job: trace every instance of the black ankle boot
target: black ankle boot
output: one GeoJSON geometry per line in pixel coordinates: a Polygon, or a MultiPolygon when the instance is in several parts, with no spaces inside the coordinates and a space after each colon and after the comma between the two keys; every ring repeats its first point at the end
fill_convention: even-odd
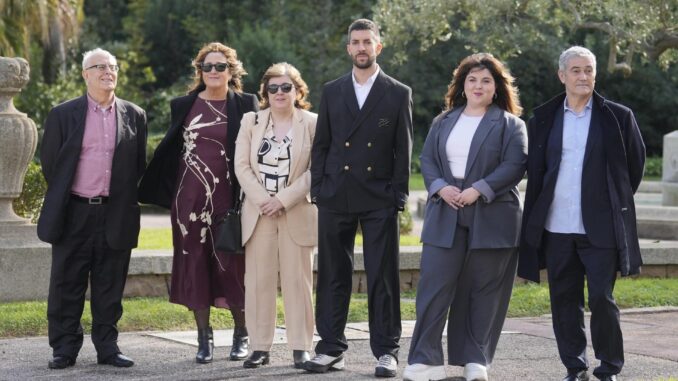
{"type": "Polygon", "coordinates": [[[244,361],[243,366],[245,368],[257,368],[262,365],[266,365],[270,363],[269,351],[254,351],[248,359],[244,361]]]}
{"type": "Polygon", "coordinates": [[[211,327],[206,328],[198,330],[198,351],[196,355],[196,362],[202,364],[211,363],[213,359],[213,352],[214,346],[213,331],[211,327]]]}
{"type": "Polygon", "coordinates": [[[233,338],[233,342],[229,358],[233,361],[238,360],[242,360],[248,357],[249,349],[249,340],[248,336],[239,336],[234,334],[233,338]]]}
{"type": "Polygon", "coordinates": [[[310,360],[310,356],[308,351],[302,350],[293,350],[293,355],[294,367],[298,369],[302,369],[305,362],[310,360]]]}

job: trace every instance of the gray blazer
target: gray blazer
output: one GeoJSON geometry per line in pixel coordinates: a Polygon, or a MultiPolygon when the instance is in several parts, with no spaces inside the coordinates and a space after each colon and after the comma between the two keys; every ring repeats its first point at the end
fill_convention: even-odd
{"type": "MultiPolygon", "coordinates": [[[[518,247],[522,209],[517,186],[525,173],[527,157],[527,134],[525,124],[521,119],[503,110],[495,105],[491,105],[481,121],[472,139],[462,188],[475,187],[482,195],[475,204],[474,222],[470,230],[470,237],[469,249],[485,249],[518,247]]],[[[447,248],[452,247],[457,219],[457,211],[444,202],[437,193],[442,187],[455,183],[446,156],[446,141],[464,108],[458,107],[438,115],[433,121],[421,154],[421,170],[428,192],[428,196],[421,239],[424,244],[447,248]]]]}

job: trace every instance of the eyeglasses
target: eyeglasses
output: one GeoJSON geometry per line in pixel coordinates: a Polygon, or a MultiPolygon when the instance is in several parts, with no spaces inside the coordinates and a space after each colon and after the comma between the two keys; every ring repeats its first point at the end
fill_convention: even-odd
{"type": "Polygon", "coordinates": [[[85,70],[89,70],[95,68],[100,72],[104,72],[107,68],[111,70],[110,71],[114,72],[118,72],[119,70],[119,66],[115,64],[97,64],[86,68],[85,70]]]}
{"type": "Polygon", "coordinates": [[[269,84],[267,87],[267,91],[271,94],[276,94],[278,91],[278,89],[281,89],[283,93],[288,93],[294,88],[293,84],[289,83],[284,83],[280,85],[274,84],[269,84]]]}
{"type": "Polygon", "coordinates": [[[199,69],[201,69],[203,73],[208,73],[212,71],[212,68],[216,68],[217,72],[223,72],[229,67],[229,63],[218,63],[214,64],[210,63],[200,63],[197,65],[199,69]]]}

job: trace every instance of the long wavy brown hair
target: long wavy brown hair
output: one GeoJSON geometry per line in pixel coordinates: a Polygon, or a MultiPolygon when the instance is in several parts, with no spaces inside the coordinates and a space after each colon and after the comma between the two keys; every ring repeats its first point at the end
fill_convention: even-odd
{"type": "Polygon", "coordinates": [[[521,115],[523,110],[520,104],[518,88],[514,84],[515,80],[503,63],[488,53],[477,53],[464,58],[454,72],[445,97],[446,110],[466,104],[467,100],[463,91],[466,78],[471,71],[478,69],[487,69],[491,74],[495,82],[496,96],[493,100],[493,104],[495,104],[504,110],[517,116],[521,115]]]}
{"type": "Polygon", "coordinates": [[[192,62],[194,69],[193,83],[189,87],[189,93],[203,90],[205,86],[202,76],[202,72],[200,65],[208,54],[214,52],[222,53],[225,57],[228,64],[228,69],[231,75],[231,79],[228,84],[228,87],[234,91],[238,92],[242,92],[242,77],[247,74],[243,67],[242,62],[238,60],[236,50],[218,42],[211,42],[202,47],[192,62]]]}
{"type": "Polygon", "coordinates": [[[294,107],[306,110],[311,109],[311,104],[306,99],[309,92],[308,86],[302,78],[300,72],[292,65],[285,62],[275,63],[268,68],[262,77],[259,92],[260,100],[260,109],[265,109],[270,107],[267,88],[270,79],[275,77],[288,76],[291,80],[296,90],[296,97],[294,107]]]}

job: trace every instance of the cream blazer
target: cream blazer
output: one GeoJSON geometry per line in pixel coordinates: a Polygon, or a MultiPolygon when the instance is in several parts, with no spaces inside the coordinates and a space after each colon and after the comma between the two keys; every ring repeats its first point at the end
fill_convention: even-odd
{"type": "MultiPolygon", "coordinates": [[[[284,206],[285,212],[281,218],[286,218],[290,235],[293,241],[300,246],[317,246],[317,209],[310,201],[310,165],[311,149],[315,134],[317,114],[296,108],[293,117],[290,171],[287,187],[278,192],[276,196],[284,206]]],[[[266,130],[270,109],[266,109],[256,113],[250,112],[244,114],[236,142],[234,165],[235,173],[245,195],[241,216],[243,245],[250,239],[260,216],[258,205],[270,197],[261,182],[258,164],[258,150],[266,130]]]]}

